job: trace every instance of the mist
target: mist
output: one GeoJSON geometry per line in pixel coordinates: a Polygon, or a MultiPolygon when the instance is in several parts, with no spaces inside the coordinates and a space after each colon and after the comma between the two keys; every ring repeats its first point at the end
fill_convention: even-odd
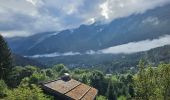
{"type": "Polygon", "coordinates": [[[101,50],[97,51],[104,54],[118,54],[122,53],[127,54],[135,53],[145,51],[147,51],[154,48],[160,47],[166,45],[170,45],[170,35],[166,35],[162,37],[157,38],[159,39],[148,40],[150,39],[136,42],[132,42],[125,44],[120,45],[111,47],[101,50]]]}

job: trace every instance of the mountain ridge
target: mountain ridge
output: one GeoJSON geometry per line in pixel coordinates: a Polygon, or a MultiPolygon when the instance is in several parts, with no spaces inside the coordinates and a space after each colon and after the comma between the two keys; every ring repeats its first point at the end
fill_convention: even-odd
{"type": "Polygon", "coordinates": [[[17,40],[7,39],[10,46],[12,50],[18,54],[25,55],[30,55],[41,54],[57,52],[61,53],[73,51],[71,52],[85,52],[89,50],[98,50],[106,48],[131,42],[143,40],[148,39],[153,39],[166,34],[170,34],[170,30],[168,26],[170,25],[170,18],[167,17],[170,16],[170,13],[168,13],[170,9],[170,5],[166,5],[166,6],[156,8],[148,11],[142,14],[132,15],[128,17],[117,19],[108,24],[98,25],[100,24],[82,25],[77,29],[69,30],[64,30],[55,34],[57,32],[46,32],[45,31],[43,35],[36,35],[32,36],[19,40],[20,39],[17,40]],[[41,42],[36,42],[42,38],[44,38],[41,42]]]}

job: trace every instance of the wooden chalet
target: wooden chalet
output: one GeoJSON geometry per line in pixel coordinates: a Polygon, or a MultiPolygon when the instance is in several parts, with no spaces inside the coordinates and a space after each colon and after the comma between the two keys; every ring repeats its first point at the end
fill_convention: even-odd
{"type": "Polygon", "coordinates": [[[55,98],[55,100],[94,100],[96,98],[98,91],[98,90],[94,88],[82,83],[71,78],[67,75],[64,76],[60,78],[60,79],[48,82],[43,84],[42,87],[44,91],[45,92],[49,94],[54,96],[55,98]]]}

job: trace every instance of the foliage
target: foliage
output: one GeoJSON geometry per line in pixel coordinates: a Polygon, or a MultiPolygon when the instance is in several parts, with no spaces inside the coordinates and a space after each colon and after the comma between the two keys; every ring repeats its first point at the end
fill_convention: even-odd
{"type": "Polygon", "coordinates": [[[55,76],[53,71],[51,70],[53,69],[48,69],[45,71],[46,75],[47,76],[51,78],[55,76]]]}
{"type": "Polygon", "coordinates": [[[154,68],[150,66],[149,66],[146,68],[142,67],[145,66],[141,62],[139,67],[140,67],[139,71],[134,77],[136,96],[136,98],[144,100],[151,100],[155,99],[164,100],[169,100],[170,98],[170,93],[169,95],[170,91],[170,64],[160,64],[158,67],[154,68]]]}
{"type": "Polygon", "coordinates": [[[14,67],[9,78],[9,79],[14,80],[9,82],[9,83],[11,87],[17,87],[19,85],[23,78],[28,77],[29,77],[35,72],[39,71],[40,70],[36,67],[32,66],[27,66],[23,67],[19,66],[15,66],[17,67],[14,67]]]}
{"type": "Polygon", "coordinates": [[[119,99],[117,100],[127,100],[125,96],[121,96],[117,98],[119,99]]]}
{"type": "Polygon", "coordinates": [[[96,100],[106,100],[108,99],[104,96],[101,95],[97,96],[96,100]]]}
{"type": "Polygon", "coordinates": [[[3,80],[8,83],[10,81],[9,78],[10,72],[11,72],[13,67],[12,62],[12,58],[10,49],[8,47],[6,42],[0,34],[0,79],[4,79],[3,80]]]}
{"type": "Polygon", "coordinates": [[[157,72],[158,78],[156,75],[156,81],[158,88],[159,86],[160,92],[161,98],[162,96],[164,100],[166,100],[170,99],[170,64],[160,64],[158,67],[157,72]]]}
{"type": "Polygon", "coordinates": [[[3,80],[0,80],[0,98],[2,98],[6,96],[6,93],[8,89],[7,90],[7,86],[3,80]]]}
{"type": "Polygon", "coordinates": [[[41,89],[35,85],[30,86],[32,87],[24,86],[25,87],[19,86],[19,87],[12,90],[9,90],[7,93],[7,97],[4,99],[9,100],[50,100],[52,99],[48,97],[44,94],[43,93],[41,89]]]}
{"type": "Polygon", "coordinates": [[[43,73],[36,72],[34,73],[29,77],[25,77],[21,82],[21,84],[26,84],[30,85],[33,84],[37,84],[37,86],[40,82],[41,83],[47,79],[46,75],[43,73]]]}
{"type": "Polygon", "coordinates": [[[104,76],[102,72],[98,71],[94,70],[96,71],[93,71],[90,77],[90,83],[91,85],[99,90],[99,94],[105,94],[106,88],[104,87],[108,84],[105,84],[105,81],[104,76]]]}
{"type": "MultiPolygon", "coordinates": [[[[49,80],[53,80],[55,77],[59,77],[61,75],[65,72],[69,72],[72,76],[73,78],[86,84],[90,85],[95,88],[99,90],[97,100],[124,100],[128,99],[147,100],[159,99],[162,100],[168,100],[170,96],[169,97],[170,89],[170,64],[166,64],[162,63],[157,67],[153,67],[150,65],[145,65],[145,62],[141,60],[138,67],[139,68],[138,72],[134,75],[130,73],[122,74],[119,73],[115,74],[110,74],[106,75],[100,71],[95,70],[89,71],[91,70],[81,69],[70,70],[63,65],[56,65],[52,68],[44,69],[41,70],[37,68],[32,66],[20,67],[18,66],[13,69],[12,75],[14,79],[14,84],[17,79],[20,84],[18,88],[15,88],[11,90],[8,90],[7,87],[3,81],[0,82],[1,86],[1,99],[3,95],[6,99],[15,100],[17,95],[19,95],[22,90],[23,94],[21,94],[19,98],[28,98],[27,95],[33,99],[35,98],[35,100],[39,100],[47,97],[44,93],[43,95],[41,89],[39,92],[38,83],[40,83],[43,81],[49,80]],[[23,80],[20,83],[19,80],[23,80]],[[9,92],[4,92],[4,91],[8,91],[9,92]],[[36,90],[37,94],[35,92],[36,90]],[[62,71],[65,70],[67,71],[62,71]]],[[[16,99],[19,100],[23,100],[21,99],[16,99]]],[[[49,99],[51,98],[46,98],[49,99]]]]}

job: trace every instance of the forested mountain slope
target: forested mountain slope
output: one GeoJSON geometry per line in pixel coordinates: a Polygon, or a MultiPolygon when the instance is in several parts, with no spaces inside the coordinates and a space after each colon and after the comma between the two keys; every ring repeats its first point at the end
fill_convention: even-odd
{"type": "Polygon", "coordinates": [[[81,25],[79,28],[67,30],[64,30],[60,32],[45,32],[41,34],[24,38],[13,38],[7,39],[10,46],[15,53],[25,55],[29,55],[44,54],[57,52],[60,53],[71,52],[69,51],[76,52],[81,52],[81,53],[85,52],[89,50],[98,50],[106,48],[131,42],[134,42],[149,39],[154,39],[164,35],[170,34],[170,27],[169,29],[170,23],[170,12],[169,14],[170,9],[170,5],[166,5],[166,6],[156,8],[140,14],[135,14],[128,17],[116,19],[111,22],[107,24],[102,24],[99,22],[95,22],[94,24],[88,25],[81,25]]]}

